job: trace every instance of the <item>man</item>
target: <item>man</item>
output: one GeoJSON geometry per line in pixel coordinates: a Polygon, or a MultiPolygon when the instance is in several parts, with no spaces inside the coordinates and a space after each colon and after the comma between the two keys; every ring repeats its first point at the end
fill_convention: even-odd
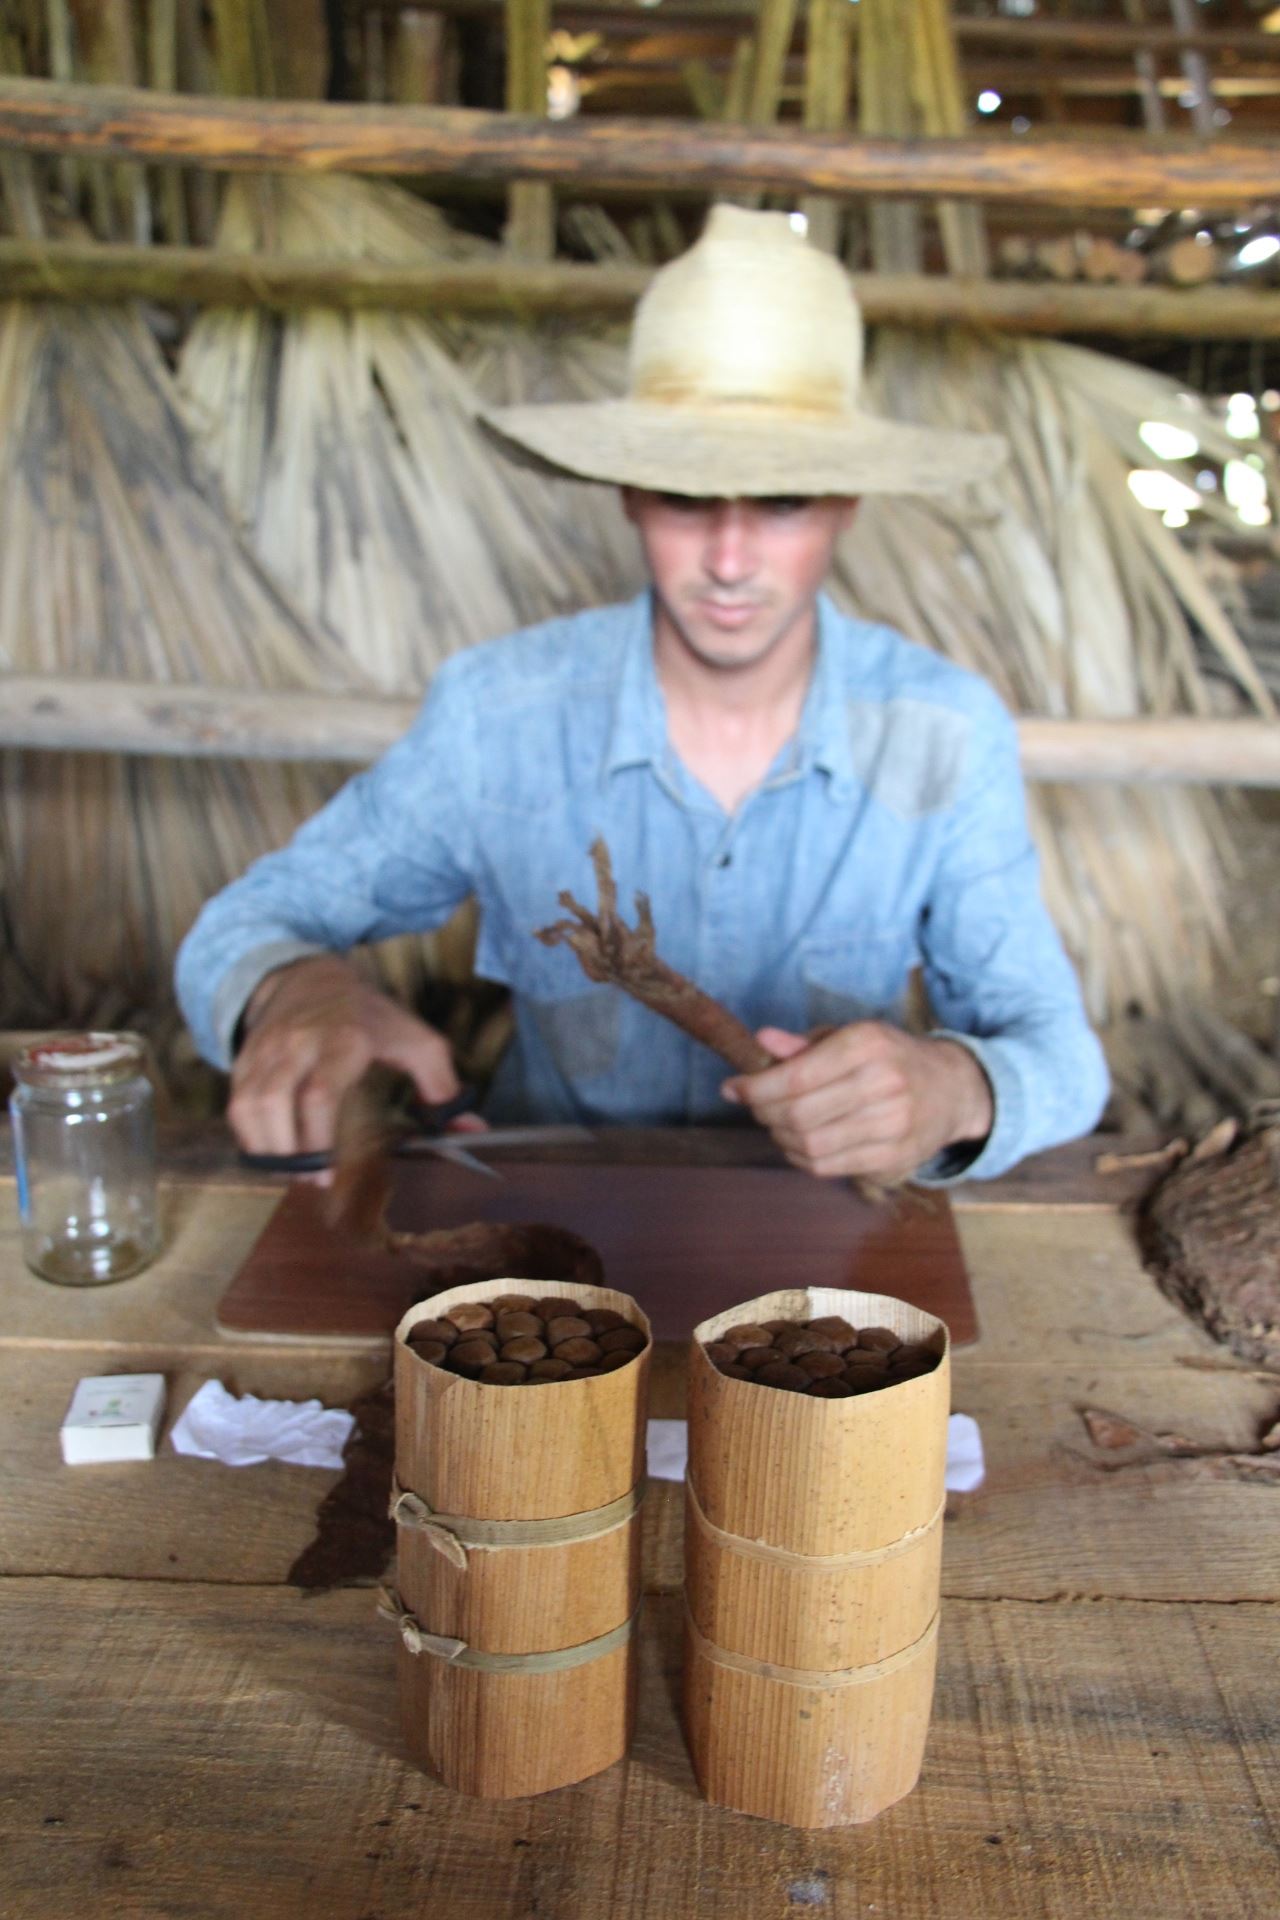
{"type": "Polygon", "coordinates": [[[842,617],[820,591],[838,538],[864,492],[949,492],[992,469],[1004,450],[996,439],[907,427],[859,412],[862,330],[845,274],[776,216],[719,207],[698,244],[658,275],[635,316],[628,397],[601,405],[507,408],[489,423],[506,439],[573,474],[621,485],[653,582],[632,604],[586,613],[466,651],[441,667],[413,730],[299,832],[206,906],[178,957],[179,995],[204,1053],[233,1071],[232,1126],[250,1150],[284,1153],[327,1148],[340,1095],[375,1059],[406,1071],[431,1103],[454,1095],[458,1081],[443,1037],[360,981],[341,955],[359,943],[437,925],[472,892],[482,913],[476,971],[513,988],[517,1035],[488,1098],[490,1118],[701,1123],[742,1108],[771,1131],[791,1161],[817,1174],[933,1180],[994,1176],[1025,1154],[1090,1128],[1106,1097],[1106,1069],[1069,964],[1040,899],[1011,722],[986,684],[887,629],[842,617]],[[727,1079],[723,1062],[614,989],[588,984],[570,951],[539,945],[533,931],[555,919],[560,889],[592,898],[588,847],[604,836],[624,903],[634,889],[651,895],[661,956],[745,1018],[780,1064],[727,1079]],[[938,1028],[918,1038],[897,1025],[909,970],[919,960],[938,1028]]]}

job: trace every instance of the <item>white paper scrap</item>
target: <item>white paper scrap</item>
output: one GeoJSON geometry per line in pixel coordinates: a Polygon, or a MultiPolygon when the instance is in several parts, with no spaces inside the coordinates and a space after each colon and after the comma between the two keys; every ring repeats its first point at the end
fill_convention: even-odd
{"type": "Polygon", "coordinates": [[[681,1482],[685,1478],[688,1449],[687,1422],[683,1420],[653,1419],[648,1421],[647,1444],[647,1471],[649,1479],[660,1479],[681,1482]]]}
{"type": "Polygon", "coordinates": [[[976,1489],[984,1480],[985,1466],[982,1440],[977,1421],[970,1416],[960,1413],[950,1415],[948,1431],[948,1445],[945,1484],[948,1491],[965,1492],[976,1489]]]}
{"type": "MultiPolygon", "coordinates": [[[[948,1491],[970,1491],[982,1483],[985,1469],[981,1435],[976,1421],[966,1414],[953,1414],[949,1418],[946,1487],[948,1491]]],[[[651,1479],[682,1481],[686,1474],[688,1446],[686,1421],[656,1419],[648,1422],[648,1474],[651,1479]]]]}
{"type": "Polygon", "coordinates": [[[344,1447],[355,1424],[354,1416],[344,1409],[326,1409],[318,1399],[300,1402],[231,1395],[217,1380],[209,1380],[197,1391],[171,1431],[170,1440],[178,1453],[219,1461],[230,1466],[248,1466],[269,1460],[339,1470],[344,1447]]]}

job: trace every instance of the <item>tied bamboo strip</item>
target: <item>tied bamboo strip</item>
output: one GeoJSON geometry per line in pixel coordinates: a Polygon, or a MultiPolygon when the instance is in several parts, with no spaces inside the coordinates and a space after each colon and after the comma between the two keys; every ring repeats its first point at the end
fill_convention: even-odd
{"type": "Polygon", "coordinates": [[[431,1545],[460,1570],[466,1570],[468,1550],[494,1551],[559,1546],[601,1537],[625,1525],[636,1513],[644,1497],[647,1484],[643,1479],[612,1503],[576,1514],[533,1520],[495,1521],[438,1513],[425,1500],[393,1479],[389,1516],[399,1525],[425,1534],[431,1545]]]}
{"type": "Polygon", "coordinates": [[[543,1652],[519,1653],[489,1653],[474,1649],[462,1640],[425,1631],[394,1589],[380,1588],[377,1612],[395,1624],[408,1651],[416,1656],[426,1654],[444,1660],[456,1667],[495,1673],[546,1673],[569,1670],[596,1660],[624,1645],[634,1633],[640,1607],[615,1629],[575,1646],[543,1652]]]}
{"type": "Polygon", "coordinates": [[[707,1518],[691,1479],[686,1478],[686,1490],[691,1509],[699,1524],[718,1545],[743,1557],[815,1570],[866,1567],[889,1560],[924,1540],[941,1522],[945,1508],[945,1494],[930,1519],[881,1548],[836,1555],[807,1555],[722,1530],[707,1518]]]}
{"type": "Polygon", "coordinates": [[[928,1649],[935,1639],[939,1628],[940,1612],[936,1612],[927,1628],[914,1642],[884,1660],[853,1668],[827,1671],[791,1668],[733,1653],[717,1646],[703,1636],[693,1619],[686,1602],[685,1623],[695,1651],[709,1663],[749,1675],[820,1691],[831,1691],[880,1679],[907,1666],[928,1649]]]}

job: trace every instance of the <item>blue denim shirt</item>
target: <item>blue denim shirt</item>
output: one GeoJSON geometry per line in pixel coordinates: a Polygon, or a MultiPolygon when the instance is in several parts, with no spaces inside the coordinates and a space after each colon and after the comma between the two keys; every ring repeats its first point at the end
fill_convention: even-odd
{"type": "Polygon", "coordinates": [[[472,892],[481,908],[477,973],[512,987],[517,1031],[485,1108],[491,1118],[642,1124],[703,1123],[737,1118],[720,1093],[725,1063],[616,989],[589,984],[569,949],[543,947],[532,933],[560,917],[559,890],[596,905],[588,848],[599,834],[609,843],[624,913],[637,889],[651,896],[660,954],[755,1028],[900,1018],[910,968],[921,962],[937,1029],[966,1044],[984,1068],[995,1095],[995,1126],[978,1155],[942,1155],[921,1177],[994,1177],[1025,1155],[1090,1129],[1108,1090],[1105,1060],[1084,1016],[1077,980],[1041,900],[1012,722],[988,684],[885,627],[845,617],[820,597],[816,664],[798,729],[758,787],[729,815],[675,757],[653,661],[648,593],[629,603],[558,620],[457,654],[439,669],[413,728],[372,767],[351,780],[281,851],[265,856],[205,906],[178,955],[178,995],[203,1055],[226,1068],[239,1013],[261,977],[289,959],[437,926],[472,892]]]}

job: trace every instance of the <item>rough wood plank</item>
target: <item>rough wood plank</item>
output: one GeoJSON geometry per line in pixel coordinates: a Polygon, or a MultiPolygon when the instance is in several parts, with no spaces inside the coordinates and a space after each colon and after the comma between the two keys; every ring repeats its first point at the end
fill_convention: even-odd
{"type": "MultiPolygon", "coordinates": [[[[971,1273],[982,1335],[972,1354],[989,1363],[1057,1361],[1072,1366],[1131,1367],[1205,1358],[1233,1367],[1238,1364],[1162,1296],[1140,1266],[1130,1220],[1112,1210],[1027,1205],[1010,1209],[979,1207],[957,1212],[961,1243],[971,1273]]],[[[207,1352],[242,1355],[241,1343],[229,1344],[215,1331],[213,1315],[219,1292],[243,1261],[280,1199],[280,1189],[171,1181],[161,1187],[166,1250],[157,1264],[133,1279],[98,1289],[57,1288],[29,1273],[20,1260],[15,1186],[0,1180],[0,1272],[6,1281],[6,1315],[0,1329],[0,1346],[35,1345],[172,1351],[180,1361],[207,1352]]],[[[316,1350],[383,1350],[379,1341],[316,1342],[316,1350]]]]}
{"type": "Polygon", "coordinates": [[[121,1371],[139,1349],[181,1365],[210,1352],[222,1357],[230,1351],[213,1326],[218,1289],[246,1256],[278,1201],[278,1192],[162,1182],[160,1214],[166,1250],[153,1266],[131,1279],[103,1287],[63,1288],[37,1278],[21,1260],[15,1187],[8,1180],[0,1184],[0,1277],[4,1284],[5,1312],[0,1329],[0,1347],[30,1345],[91,1351],[96,1364],[84,1371],[121,1371]]]}
{"type": "MultiPolygon", "coordinates": [[[[948,1497],[941,1586],[946,1597],[995,1600],[1134,1599],[1206,1601],[1271,1600],[1280,1595],[1280,1499],[1272,1486],[1211,1478],[1207,1466],[1191,1458],[1123,1468],[1091,1445],[1078,1410],[1089,1405],[1120,1413],[1151,1429],[1177,1432],[1206,1445],[1250,1450],[1264,1427],[1280,1418],[1280,1378],[1206,1373],[1175,1367],[1066,1371],[1034,1367],[985,1366],[963,1351],[954,1356],[952,1407],[976,1417],[983,1437],[987,1479],[978,1491],[948,1497]]],[[[680,1488],[652,1484],[645,1509],[644,1576],[650,1591],[679,1591],[683,1567],[683,1514],[680,1488]]]]}
{"type": "Polygon", "coordinates": [[[1127,1920],[1271,1920],[1280,1902],[1277,1836],[1280,1741],[1272,1680],[1276,1608],[949,1604],[945,1609],[933,1729],[919,1790],[870,1827],[811,1836],[712,1809],[698,1800],[673,1710],[679,1603],[651,1602],[643,1625],[640,1721],[631,1759],[575,1789],[515,1804],[466,1801],[435,1786],[400,1757],[390,1632],[373,1618],[367,1592],[312,1598],[239,1589],[179,1590],[110,1582],[13,1581],[0,1584],[0,1628],[8,1654],[7,1740],[0,1763],[7,1910],[18,1920],[61,1920],[71,1886],[78,1903],[139,1920],[177,1916],[314,1920],[316,1913],[396,1920],[431,1907],[470,1920],[549,1915],[568,1920],[764,1920],[810,1907],[841,1920],[870,1913],[958,1920],[999,1912],[1017,1920],[1123,1913],[1127,1920]]]}
{"type": "Polygon", "coordinates": [[[214,1376],[232,1392],[345,1405],[389,1375],[389,1363],[361,1356],[229,1355],[202,1368],[174,1367],[172,1352],[138,1348],[112,1357],[86,1347],[46,1352],[31,1349],[0,1351],[0,1447],[6,1460],[5,1524],[0,1533],[0,1575],[39,1574],[158,1581],[279,1584],[315,1533],[315,1512],[338,1474],[273,1462],[237,1469],[174,1454],[167,1434],[199,1385],[214,1376]],[[169,1402],[155,1461],[68,1468],[61,1462],[58,1430],[77,1381],[87,1373],[159,1371],[166,1375],[169,1402]]]}
{"type": "Polygon", "coordinates": [[[1235,207],[1271,197],[1275,182],[1275,143],[1009,141],[1001,138],[915,140],[854,138],[791,126],[747,129],[715,123],[574,116],[558,123],[472,110],[209,98],[6,78],[0,85],[0,145],[31,152],[140,158],[227,169],[443,174],[456,178],[591,179],[593,186],[646,183],[818,190],[840,194],[1009,199],[1048,205],[1235,207]]]}
{"type": "MultiPolygon", "coordinates": [[[[1210,1480],[1198,1462],[1184,1460],[1108,1471],[1111,1461],[1091,1447],[1077,1409],[1091,1405],[1209,1444],[1246,1450],[1280,1410],[1280,1381],[1167,1367],[1099,1374],[985,1367],[958,1356],[954,1405],[979,1419],[988,1473],[982,1489],[949,1501],[942,1588],[949,1597],[1002,1599],[1111,1598],[1231,1601],[1275,1598],[1280,1554],[1280,1503],[1271,1487],[1210,1480]]],[[[102,1366],[92,1351],[26,1352],[0,1353],[0,1451],[10,1467],[0,1573],[278,1585],[313,1534],[316,1509],[336,1476],[272,1463],[238,1471],[178,1457],[163,1443],[154,1463],[73,1471],[61,1465],[56,1432],[77,1378],[102,1366]]],[[[176,1369],[144,1348],[128,1355],[128,1370],[166,1370],[171,1394],[165,1433],[203,1377],[218,1377],[233,1391],[344,1404],[386,1375],[382,1361],[354,1356],[233,1354],[203,1369],[176,1369]]],[[[652,1482],[643,1515],[643,1572],[648,1591],[678,1592],[682,1576],[682,1493],[673,1483],[652,1482]]],[[[680,1417],[685,1353],[669,1346],[655,1351],[651,1416],[680,1417]]]]}

